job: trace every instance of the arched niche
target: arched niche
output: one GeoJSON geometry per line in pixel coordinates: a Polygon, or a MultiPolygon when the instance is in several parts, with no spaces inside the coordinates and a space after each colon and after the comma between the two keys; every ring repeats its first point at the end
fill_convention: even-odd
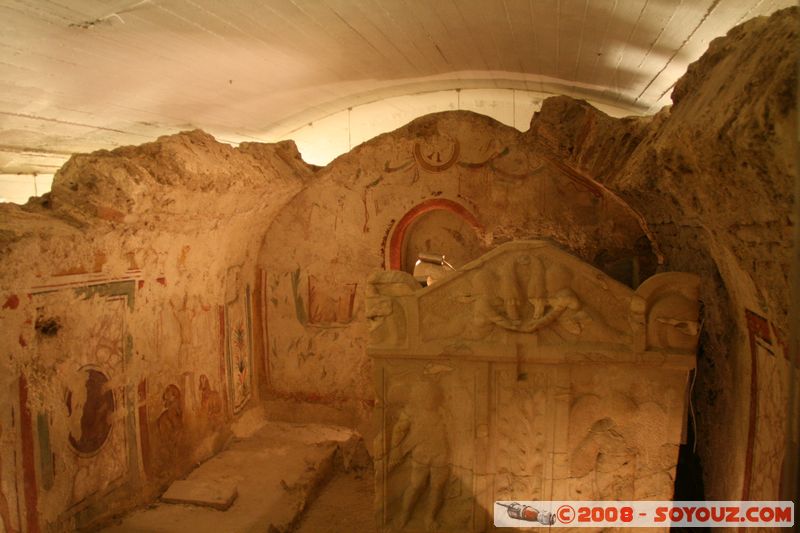
{"type": "Polygon", "coordinates": [[[413,273],[414,265],[420,252],[439,253],[446,255],[448,262],[458,267],[480,256],[487,251],[483,238],[483,227],[473,213],[460,204],[451,200],[437,198],[420,203],[405,214],[397,224],[392,234],[389,250],[389,268],[413,273]]]}

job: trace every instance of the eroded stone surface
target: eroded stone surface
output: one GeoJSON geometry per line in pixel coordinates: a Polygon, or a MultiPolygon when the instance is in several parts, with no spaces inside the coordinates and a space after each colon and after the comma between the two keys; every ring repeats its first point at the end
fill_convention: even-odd
{"type": "MultiPolygon", "coordinates": [[[[531,143],[544,145],[569,165],[595,177],[620,195],[647,220],[670,269],[701,273],[705,317],[694,397],[698,426],[698,450],[703,462],[706,496],[710,499],[740,499],[748,492],[747,469],[755,473],[752,435],[765,416],[752,410],[756,404],[788,405],[785,394],[779,401],[771,398],[787,384],[788,373],[771,371],[777,362],[764,352],[753,358],[747,339],[751,337],[745,313],[754,312],[765,320],[776,358],[781,358],[791,324],[789,320],[789,286],[793,229],[798,222],[793,185],[797,179],[796,157],[798,30],[800,19],[796,7],[746,22],[712,43],[708,51],[675,86],[672,107],[661,111],[644,127],[641,119],[617,121],[604,116],[583,103],[563,98],[548,99],[532,122],[531,143]],[[766,364],[764,375],[753,380],[753,371],[766,364]],[[750,394],[754,386],[759,398],[750,394]],[[561,120],[566,115],[577,120],[561,120]],[[616,154],[608,160],[603,154],[616,154]]],[[[767,494],[777,498],[780,475],[771,474],[767,494]]],[[[769,433],[776,436],[782,432],[777,426],[769,433]]]]}

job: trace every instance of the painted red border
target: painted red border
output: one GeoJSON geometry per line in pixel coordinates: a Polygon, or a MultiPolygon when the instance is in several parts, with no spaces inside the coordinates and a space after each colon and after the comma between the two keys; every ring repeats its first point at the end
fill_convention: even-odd
{"type": "Polygon", "coordinates": [[[415,206],[404,215],[397,223],[390,239],[389,254],[389,268],[393,270],[401,270],[403,245],[407,231],[413,222],[422,215],[428,212],[436,210],[445,210],[457,214],[465,220],[474,228],[479,232],[483,232],[484,228],[475,215],[462,205],[452,200],[440,198],[433,198],[425,201],[415,206]]]}
{"type": "Polygon", "coordinates": [[[153,473],[151,462],[151,454],[149,428],[149,420],[147,410],[147,382],[146,378],[142,378],[138,384],[137,390],[140,431],[140,440],[142,460],[142,467],[146,477],[150,478],[153,473]]]}
{"type": "Polygon", "coordinates": [[[268,275],[266,269],[259,269],[261,280],[261,291],[260,295],[262,303],[261,332],[264,352],[263,354],[265,370],[265,392],[269,391],[272,387],[272,381],[270,365],[269,321],[268,312],[269,300],[268,298],[269,294],[268,275]]]}
{"type": "Polygon", "coordinates": [[[232,412],[228,396],[229,395],[226,365],[226,334],[225,311],[224,305],[218,305],[219,325],[219,363],[221,383],[220,386],[220,393],[224,402],[224,411],[227,416],[231,416],[232,412]]]}
{"type": "Polygon", "coordinates": [[[38,491],[35,467],[34,434],[31,409],[28,403],[28,384],[24,375],[20,373],[19,381],[20,423],[21,431],[25,508],[27,524],[27,532],[32,533],[37,533],[41,532],[38,516],[38,491]]]}
{"type": "Polygon", "coordinates": [[[749,346],[751,354],[751,375],[748,432],[741,500],[745,501],[749,499],[753,465],[758,406],[758,365],[756,345],[756,337],[762,338],[765,342],[772,344],[768,320],[745,308],[745,316],[748,329],[749,341],[749,346]]]}

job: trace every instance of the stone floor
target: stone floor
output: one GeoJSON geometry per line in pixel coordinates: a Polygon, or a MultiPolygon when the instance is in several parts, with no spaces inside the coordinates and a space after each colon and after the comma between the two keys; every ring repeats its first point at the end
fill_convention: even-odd
{"type": "Polygon", "coordinates": [[[239,495],[226,511],[203,506],[159,502],[147,508],[132,512],[104,531],[108,533],[176,533],[181,532],[204,533],[285,532],[294,530],[299,526],[304,532],[367,531],[373,526],[371,472],[343,472],[342,457],[349,457],[358,438],[355,433],[345,428],[315,424],[297,424],[269,422],[250,437],[238,441],[194,470],[185,480],[202,489],[234,485],[239,495]],[[359,521],[363,513],[364,527],[351,528],[354,514],[359,521]],[[348,520],[341,521],[343,507],[347,507],[348,520]],[[317,503],[309,505],[318,496],[317,503]]]}
{"type": "Polygon", "coordinates": [[[338,472],[322,490],[317,498],[311,503],[299,522],[296,533],[377,533],[374,510],[374,479],[372,470],[360,473],[350,472],[338,472]]]}

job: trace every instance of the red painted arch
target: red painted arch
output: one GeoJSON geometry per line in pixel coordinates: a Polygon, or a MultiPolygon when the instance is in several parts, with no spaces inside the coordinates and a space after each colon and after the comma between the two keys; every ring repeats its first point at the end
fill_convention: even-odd
{"type": "Polygon", "coordinates": [[[422,215],[428,212],[438,210],[444,210],[449,211],[461,217],[479,232],[483,232],[484,228],[473,213],[462,205],[452,200],[440,198],[433,198],[425,201],[415,206],[404,215],[397,223],[390,239],[389,252],[389,268],[395,270],[401,269],[402,263],[402,259],[403,245],[407,231],[413,222],[422,215]]]}

